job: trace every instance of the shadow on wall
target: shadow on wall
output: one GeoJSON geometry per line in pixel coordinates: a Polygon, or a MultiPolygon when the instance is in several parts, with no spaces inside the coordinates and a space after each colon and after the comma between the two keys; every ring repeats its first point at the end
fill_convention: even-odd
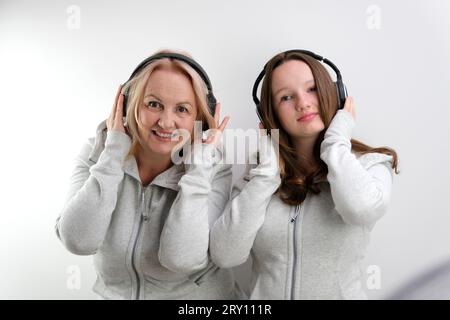
{"type": "Polygon", "coordinates": [[[450,259],[443,263],[421,274],[413,280],[399,289],[392,295],[387,297],[386,299],[391,300],[450,300],[450,259]]]}

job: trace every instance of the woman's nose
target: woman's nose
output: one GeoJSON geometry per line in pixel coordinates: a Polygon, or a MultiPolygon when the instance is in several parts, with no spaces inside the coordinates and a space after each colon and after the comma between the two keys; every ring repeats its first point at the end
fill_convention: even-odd
{"type": "Polygon", "coordinates": [[[170,113],[172,112],[165,111],[160,114],[160,117],[158,121],[158,125],[163,129],[170,129],[175,127],[174,124],[174,116],[170,113]]]}

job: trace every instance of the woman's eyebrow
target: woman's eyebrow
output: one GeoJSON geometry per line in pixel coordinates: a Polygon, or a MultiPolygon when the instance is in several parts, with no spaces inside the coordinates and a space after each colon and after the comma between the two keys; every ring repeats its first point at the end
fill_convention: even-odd
{"type": "Polygon", "coordinates": [[[162,101],[162,99],[161,99],[155,95],[153,94],[148,94],[144,96],[144,98],[151,97],[153,97],[159,101],[162,101]]]}
{"type": "Polygon", "coordinates": [[[177,105],[187,104],[191,106],[193,105],[188,101],[181,101],[183,102],[178,102],[177,105]]]}

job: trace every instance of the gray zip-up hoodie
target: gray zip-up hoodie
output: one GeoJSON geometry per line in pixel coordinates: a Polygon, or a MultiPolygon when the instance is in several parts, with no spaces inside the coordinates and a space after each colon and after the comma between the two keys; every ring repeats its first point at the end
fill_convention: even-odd
{"type": "Polygon", "coordinates": [[[203,157],[202,164],[175,164],[160,174],[146,187],[142,186],[135,157],[125,159],[131,145],[131,139],[127,134],[117,131],[106,131],[106,122],[104,121],[97,127],[97,136],[88,140],[77,158],[65,206],[57,220],[56,227],[57,235],[68,250],[77,255],[93,255],[97,276],[94,291],[105,299],[229,299],[234,298],[234,281],[230,271],[218,268],[209,260],[209,228],[222,212],[229,199],[232,175],[230,166],[220,165],[215,161],[216,149],[211,145],[203,145],[193,151],[195,157],[203,157]]]}
{"type": "Polygon", "coordinates": [[[233,188],[232,198],[224,213],[216,222],[211,231],[210,252],[212,259],[217,265],[227,268],[244,263],[251,253],[253,260],[250,299],[365,299],[366,296],[362,288],[363,273],[361,265],[369,238],[369,233],[375,223],[386,211],[390,196],[393,173],[391,166],[392,157],[384,154],[372,153],[359,156],[352,152],[350,139],[354,121],[348,112],[339,110],[326,132],[321,148],[321,157],[328,167],[327,181],[320,182],[323,191],[318,195],[308,194],[304,202],[298,206],[290,206],[281,201],[275,192],[281,183],[277,159],[274,152],[257,166],[252,166],[233,188]]]}

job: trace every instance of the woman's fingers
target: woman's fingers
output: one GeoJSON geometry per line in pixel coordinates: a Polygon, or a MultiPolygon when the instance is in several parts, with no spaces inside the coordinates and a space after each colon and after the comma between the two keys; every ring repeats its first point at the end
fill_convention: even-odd
{"type": "Polygon", "coordinates": [[[118,90],[115,97],[114,103],[112,108],[111,115],[109,115],[113,118],[111,119],[114,119],[116,112],[118,100],[121,94],[121,90],[122,86],[120,85],[119,84],[118,90]]]}
{"type": "Polygon", "coordinates": [[[116,113],[115,118],[116,116],[116,121],[122,123],[123,125],[123,102],[124,98],[123,94],[119,94],[121,95],[119,96],[116,108],[116,113]]]}
{"type": "Polygon", "coordinates": [[[114,129],[122,132],[126,132],[125,131],[123,120],[123,103],[124,97],[122,93],[120,93],[117,104],[116,108],[116,112],[114,122],[114,129]]]}
{"type": "Polygon", "coordinates": [[[109,117],[107,120],[107,129],[110,130],[118,130],[124,132],[125,132],[125,129],[123,123],[123,102],[124,98],[122,92],[121,94],[122,85],[119,85],[118,91],[117,91],[114,103],[109,117]]]}
{"type": "Polygon", "coordinates": [[[217,102],[215,110],[214,119],[215,125],[217,129],[218,125],[220,117],[220,112],[221,106],[220,102],[217,102]]]}
{"type": "Polygon", "coordinates": [[[223,132],[225,128],[229,121],[230,117],[228,116],[226,116],[223,120],[221,124],[218,129],[223,132]]]}

